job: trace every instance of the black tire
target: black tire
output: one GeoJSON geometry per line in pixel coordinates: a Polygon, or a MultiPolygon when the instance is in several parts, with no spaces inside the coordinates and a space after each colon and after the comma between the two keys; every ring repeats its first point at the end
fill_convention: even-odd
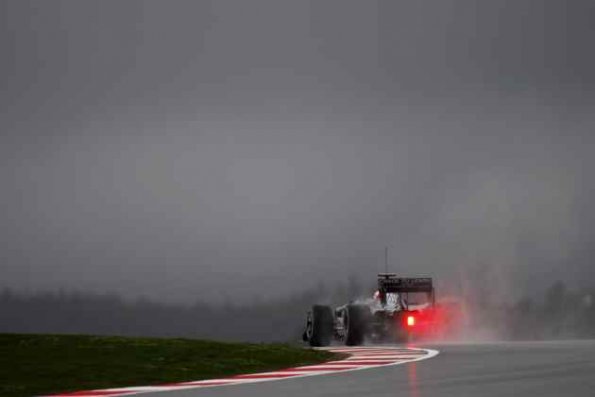
{"type": "Polygon", "coordinates": [[[345,313],[345,331],[346,329],[345,345],[352,346],[362,345],[366,336],[371,316],[370,310],[367,306],[351,304],[347,306],[345,313]]]}
{"type": "Polygon", "coordinates": [[[318,347],[327,346],[330,344],[333,335],[334,323],[334,315],[331,307],[322,305],[315,305],[312,307],[311,318],[311,324],[308,325],[310,333],[308,336],[310,346],[318,347]]]}

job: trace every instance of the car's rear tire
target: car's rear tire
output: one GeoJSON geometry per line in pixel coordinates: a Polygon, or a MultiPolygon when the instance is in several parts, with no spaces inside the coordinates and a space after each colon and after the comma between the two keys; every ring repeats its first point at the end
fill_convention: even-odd
{"type": "Polygon", "coordinates": [[[327,346],[330,344],[333,335],[334,323],[334,315],[331,307],[322,305],[314,305],[312,309],[310,322],[307,326],[311,328],[305,332],[309,333],[308,338],[310,346],[318,347],[327,346]]]}
{"type": "Polygon", "coordinates": [[[345,310],[345,331],[346,329],[345,345],[352,346],[362,345],[364,342],[370,320],[370,309],[366,306],[349,304],[345,310]]]}

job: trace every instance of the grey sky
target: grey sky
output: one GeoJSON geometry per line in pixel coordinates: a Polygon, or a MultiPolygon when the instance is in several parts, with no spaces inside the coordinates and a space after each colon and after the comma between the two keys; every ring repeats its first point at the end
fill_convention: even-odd
{"type": "Polygon", "coordinates": [[[65,288],[118,292],[170,300],[219,299],[230,289],[245,297],[277,295],[352,273],[370,280],[383,266],[383,247],[390,244],[393,267],[407,274],[429,273],[445,283],[484,279],[501,293],[528,286],[541,288],[559,277],[578,286],[591,282],[593,275],[595,128],[595,5],[590,1],[176,1],[2,1],[0,7],[0,206],[0,285],[26,290],[65,288]]]}

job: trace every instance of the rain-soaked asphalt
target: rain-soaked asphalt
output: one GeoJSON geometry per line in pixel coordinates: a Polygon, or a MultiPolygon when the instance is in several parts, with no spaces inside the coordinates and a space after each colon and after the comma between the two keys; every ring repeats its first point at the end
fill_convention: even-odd
{"type": "Polygon", "coordinates": [[[532,396],[539,397],[562,396],[595,396],[595,341],[556,341],[552,342],[513,342],[470,344],[447,344],[418,346],[439,350],[439,356],[414,363],[343,373],[291,379],[269,382],[145,394],[151,397],[238,397],[256,396],[277,397],[311,397],[334,396],[340,397],[391,396],[429,397],[442,396],[464,397],[469,396],[532,396]]]}

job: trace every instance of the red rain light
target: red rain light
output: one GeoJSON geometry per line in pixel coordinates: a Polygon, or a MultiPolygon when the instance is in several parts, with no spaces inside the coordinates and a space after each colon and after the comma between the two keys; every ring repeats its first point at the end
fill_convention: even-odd
{"type": "Polygon", "coordinates": [[[407,325],[411,327],[415,325],[415,317],[410,315],[407,318],[407,325]]]}

